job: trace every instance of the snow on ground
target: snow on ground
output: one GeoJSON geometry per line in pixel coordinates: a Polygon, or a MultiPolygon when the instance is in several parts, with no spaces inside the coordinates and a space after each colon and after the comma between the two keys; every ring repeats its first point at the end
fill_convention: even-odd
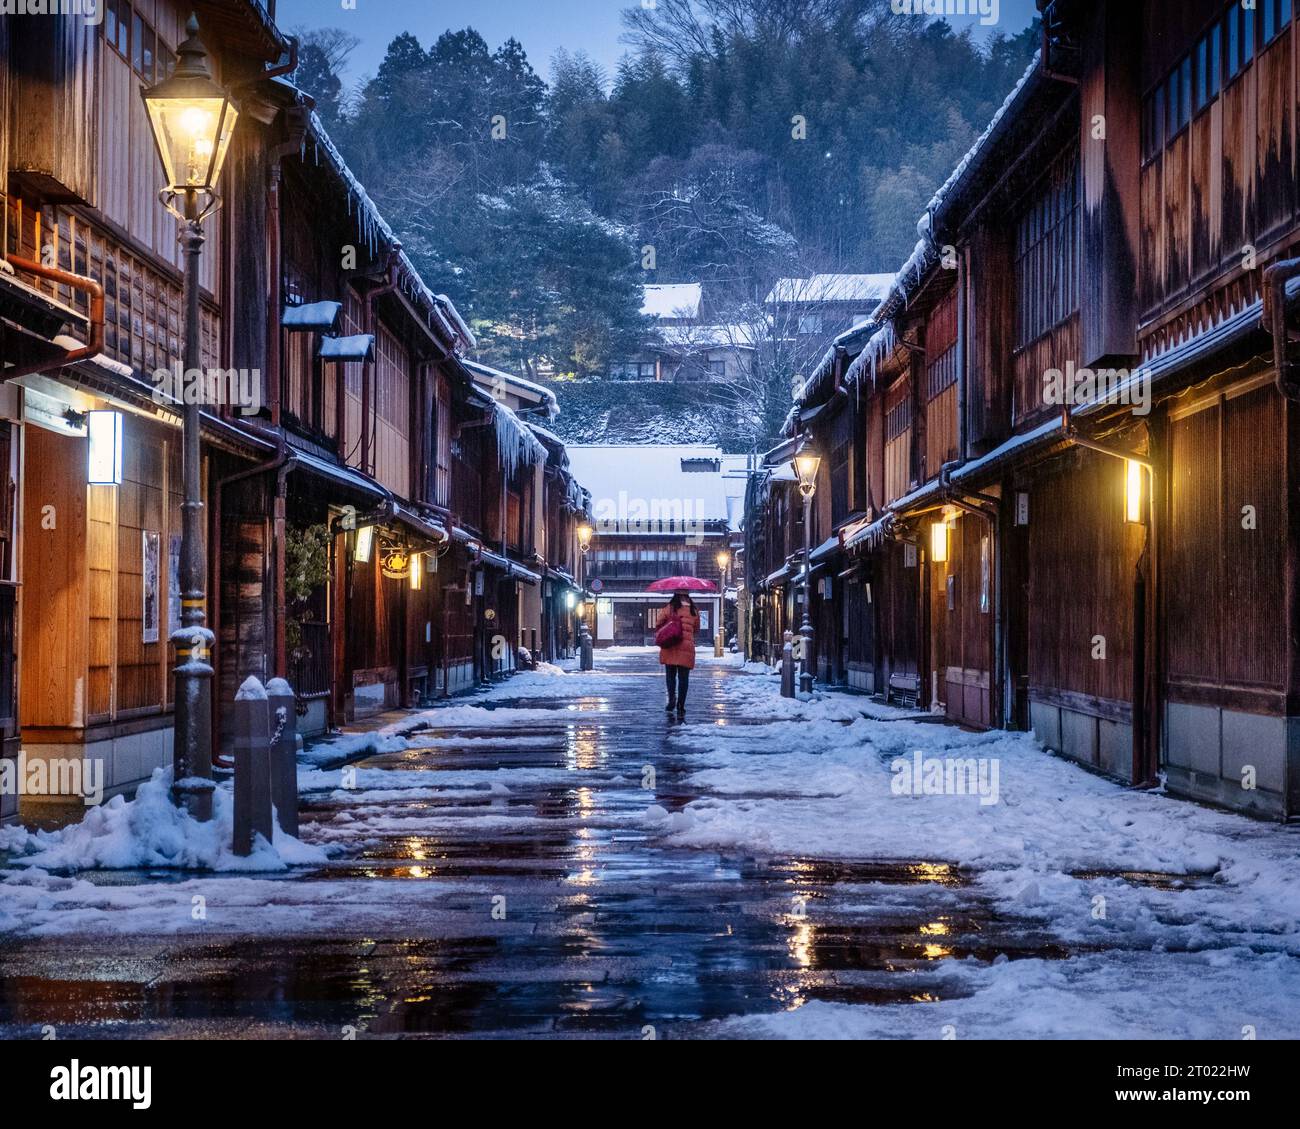
{"type": "Polygon", "coordinates": [[[1258,957],[1245,947],[1190,954],[1141,954],[1087,953],[1065,961],[1041,960],[951,961],[955,980],[970,996],[942,1001],[868,1006],[812,1001],[782,1012],[736,1018],[708,1025],[692,1034],[699,1037],[814,1039],[1155,1039],[1238,1040],[1251,1034],[1259,1038],[1295,1038],[1300,1026],[1296,1011],[1296,958],[1277,954],[1258,957]]]}
{"type": "Polygon", "coordinates": [[[186,810],[173,804],[170,793],[172,778],[171,768],[159,768],[130,801],[118,795],[102,806],[89,809],[82,821],[62,829],[8,836],[4,845],[7,852],[18,854],[12,864],[36,870],[66,872],[103,869],[160,868],[253,872],[282,871],[293,865],[311,865],[325,862],[326,853],[274,828],[274,844],[255,833],[252,853],[246,857],[232,854],[234,803],[230,785],[216,787],[213,793],[213,818],[205,823],[194,820],[186,810]]]}
{"type": "MultiPolygon", "coordinates": [[[[844,882],[832,913],[810,896],[807,923],[834,930],[837,921],[887,922],[934,913],[936,952],[922,967],[864,974],[917,979],[916,1002],[883,1005],[794,1000],[786,1011],[728,1019],[693,1034],[725,1036],[946,1038],[1136,1037],[1239,1038],[1248,1026],[1264,1038],[1300,1035],[1300,831],[1219,812],[1161,794],[1124,788],[1043,750],[1028,734],[966,732],[859,696],[819,692],[804,700],[781,699],[776,677],[746,673],[733,656],[702,656],[699,670],[725,705],[713,715],[703,705],[668,737],[686,774],[673,788],[694,798],[679,810],[609,804],[594,818],[543,817],[519,796],[574,780],[571,758],[527,764],[527,749],[577,747],[605,724],[612,687],[644,684],[658,698],[657,674],[638,649],[598,653],[596,672],[572,675],[553,668],[522,674],[468,702],[412,713],[376,731],[323,743],[299,768],[300,790],[319,810],[301,843],[278,835],[247,860],[229,856],[231,801],[219,790],[213,824],[197,825],[171,806],[165,775],[156,776],[131,803],[116,799],[64,832],[0,834],[0,851],[20,853],[0,870],[0,929],[34,936],[108,932],[320,934],[392,929],[441,935],[460,927],[444,900],[463,885],[436,880],[390,884],[333,878],[325,868],[303,883],[288,868],[351,856],[369,844],[406,836],[531,834],[533,829],[585,836],[599,825],[661,846],[766,858],[899,860],[955,869],[960,883],[844,882]],[[942,927],[972,905],[985,906],[998,937],[1033,932],[1056,950],[1009,961],[996,946],[984,959],[944,951],[942,927]],[[965,763],[983,794],[931,794],[896,787],[906,770],[965,763]],[[173,878],[119,886],[92,871],[118,867],[170,868],[173,878]],[[437,750],[483,745],[484,767],[440,769],[437,750]],[[363,766],[333,767],[364,749],[387,754],[363,766]],[[511,763],[491,764],[496,745],[515,750],[511,763]],[[237,872],[188,877],[177,867],[237,872]],[[196,896],[206,901],[206,917],[190,913],[196,896]]],[[[592,785],[637,789],[611,768],[583,768],[592,785]]]]}
{"type": "MultiPolygon", "coordinates": [[[[941,1023],[981,1037],[1241,1037],[1240,1025],[1272,1034],[1300,1035],[1300,836],[1296,828],[1260,823],[1153,792],[1126,788],[1045,751],[1030,735],[1001,732],[970,733],[943,724],[847,718],[859,701],[850,697],[778,704],[765,698],[780,691],[771,679],[737,679],[731,692],[748,696],[751,713],[780,719],[766,725],[687,725],[673,737],[693,766],[685,786],[701,796],[673,814],[653,804],[645,814],[664,844],[752,852],[760,856],[915,860],[953,864],[969,879],[969,891],[1007,916],[1041,929],[1072,952],[1068,960],[944,961],[945,968],[969,997],[937,1004],[867,1007],[816,1002],[780,1015],[731,1020],[714,1033],[752,1036],[941,1038],[941,1023]],[[983,761],[985,794],[899,794],[893,784],[916,767],[983,761]]],[[[899,891],[883,883],[862,886],[862,914],[887,912],[899,891]]]]}

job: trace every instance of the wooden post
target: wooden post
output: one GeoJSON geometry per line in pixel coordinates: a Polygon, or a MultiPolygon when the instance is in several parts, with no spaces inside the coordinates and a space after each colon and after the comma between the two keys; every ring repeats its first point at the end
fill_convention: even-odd
{"type": "Polygon", "coordinates": [[[297,837],[299,829],[296,772],[297,746],[296,715],[296,697],[289,683],[283,679],[275,678],[267,684],[270,732],[270,794],[278,826],[286,833],[297,837]]]}
{"type": "Polygon", "coordinates": [[[233,851],[236,855],[246,856],[252,853],[255,832],[259,833],[270,843],[273,837],[271,806],[269,753],[269,704],[265,688],[257,678],[250,676],[241,686],[233,704],[234,758],[235,762],[233,851]]]}

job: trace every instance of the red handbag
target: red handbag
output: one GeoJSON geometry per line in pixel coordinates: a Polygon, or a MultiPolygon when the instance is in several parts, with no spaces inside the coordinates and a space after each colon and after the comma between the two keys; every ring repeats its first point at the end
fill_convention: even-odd
{"type": "Polygon", "coordinates": [[[655,644],[660,647],[671,647],[682,640],[684,632],[679,616],[672,615],[658,630],[655,636],[655,644]]]}

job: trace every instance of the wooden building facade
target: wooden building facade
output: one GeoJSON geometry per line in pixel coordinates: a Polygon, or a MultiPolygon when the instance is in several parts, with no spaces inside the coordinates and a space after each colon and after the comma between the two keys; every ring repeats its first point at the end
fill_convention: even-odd
{"type": "Polygon", "coordinates": [[[521,642],[539,659],[572,647],[572,624],[543,618],[541,595],[524,613],[518,589],[572,583],[584,495],[571,478],[562,444],[546,446],[506,405],[481,390],[467,360],[477,343],[451,302],[429,289],[325,132],[308,99],[288,82],[297,51],[255,0],[114,0],[98,25],[71,14],[0,21],[0,465],[0,725],[4,755],[102,761],[109,793],[126,790],[171,761],[172,631],[179,623],[181,436],[177,385],[164,382],[180,365],[184,332],[177,224],[157,200],[163,176],[139,91],[166,75],[193,10],[216,78],[232,92],[241,112],[220,187],[224,205],[205,222],[200,299],[202,365],[224,393],[203,403],[203,482],[209,561],[207,622],[215,633],[214,729],[221,736],[226,704],[246,677],[286,677],[297,690],[301,729],[319,732],[371,710],[429,702],[516,669],[521,642]],[[90,412],[112,413],[118,466],[102,485],[88,476],[90,412]]]}
{"type": "Polygon", "coordinates": [[[1045,29],[1042,52],[966,160],[934,197],[918,227],[923,238],[870,323],[839,339],[803,387],[783,447],[769,459],[771,483],[752,488],[749,521],[766,532],[767,560],[750,559],[751,599],[770,599],[780,564],[800,575],[802,534],[791,538],[793,508],[774,503],[785,458],[800,445],[822,456],[812,544],[816,663],[820,677],[932,710],[966,726],[1031,729],[1045,746],[1134,785],[1164,779],[1172,792],[1275,818],[1300,813],[1300,594],[1296,583],[1300,525],[1294,505],[1297,402],[1293,354],[1300,200],[1295,133],[1300,94],[1300,32],[1289,0],[1261,0],[1254,10],[1220,0],[1135,4],[1040,0],[1045,29]]]}

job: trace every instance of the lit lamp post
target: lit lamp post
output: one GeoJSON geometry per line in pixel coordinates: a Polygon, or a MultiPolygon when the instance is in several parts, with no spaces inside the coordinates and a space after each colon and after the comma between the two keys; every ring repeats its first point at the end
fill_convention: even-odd
{"type": "MultiPolygon", "coordinates": [[[[202,221],[220,205],[216,189],[238,114],[227,93],[213,80],[194,16],[190,16],[186,39],[177,49],[178,60],[172,75],[141,92],[167,180],[159,199],[180,222],[179,241],[184,253],[184,367],[188,378],[201,367],[199,259],[204,242],[202,221]]],[[[176,649],[174,763],[173,797],[200,818],[211,818],[211,701],[213,670],[210,660],[215,637],[206,625],[206,558],[200,452],[201,407],[196,397],[187,396],[183,409],[183,492],[180,576],[182,617],[180,628],[170,636],[176,649]]]]}
{"type": "Polygon", "coordinates": [[[723,655],[725,648],[725,619],[726,597],[729,577],[728,571],[731,560],[731,555],[726,549],[717,553],[716,560],[720,570],[721,588],[717,629],[715,644],[715,658],[723,655]]]}
{"type": "Polygon", "coordinates": [[[803,582],[804,596],[802,624],[800,630],[801,641],[800,690],[806,693],[812,692],[813,674],[810,666],[813,638],[813,629],[810,617],[811,599],[811,507],[816,488],[816,476],[821,461],[819,457],[804,452],[795,456],[792,462],[804,504],[804,541],[803,582]]]}
{"type": "MultiPolygon", "coordinates": [[[[580,669],[586,671],[592,670],[594,666],[594,644],[587,620],[587,611],[591,601],[584,599],[580,616],[579,647],[580,669]]],[[[580,553],[580,582],[585,597],[586,591],[586,557],[590,550],[594,532],[591,526],[584,522],[578,526],[576,531],[580,553]]]]}

